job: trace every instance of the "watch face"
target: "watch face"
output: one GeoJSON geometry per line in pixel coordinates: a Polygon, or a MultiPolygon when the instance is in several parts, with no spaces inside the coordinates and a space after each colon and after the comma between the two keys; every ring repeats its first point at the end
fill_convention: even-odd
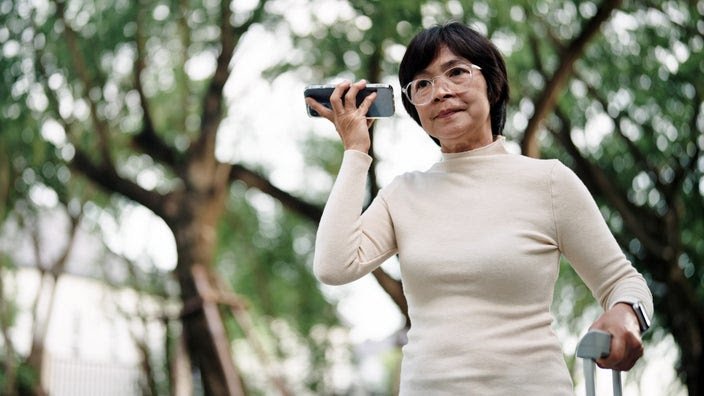
{"type": "Polygon", "coordinates": [[[637,318],[639,322],[641,333],[642,333],[648,330],[650,326],[649,318],[648,317],[640,302],[635,302],[632,306],[636,314],[637,318]]]}

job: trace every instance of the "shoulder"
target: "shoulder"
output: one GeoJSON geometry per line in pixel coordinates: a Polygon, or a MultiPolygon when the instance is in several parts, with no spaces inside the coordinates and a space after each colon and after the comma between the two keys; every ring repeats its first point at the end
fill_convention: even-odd
{"type": "Polygon", "coordinates": [[[579,179],[573,170],[559,160],[557,159],[537,159],[521,155],[511,155],[512,159],[511,158],[512,165],[524,173],[528,172],[537,176],[544,176],[549,178],[553,182],[576,181],[580,183],[579,179]]]}
{"type": "Polygon", "coordinates": [[[556,202],[561,202],[566,204],[568,202],[579,202],[591,206],[595,205],[594,200],[588,188],[575,172],[571,169],[557,160],[553,160],[554,166],[551,171],[550,178],[551,193],[553,198],[556,202]]]}
{"type": "Polygon", "coordinates": [[[501,177],[520,182],[534,182],[549,183],[553,178],[555,173],[558,173],[560,178],[564,177],[564,172],[571,172],[570,169],[557,159],[538,159],[518,154],[506,154],[500,161],[496,161],[494,166],[501,177]]]}
{"type": "Polygon", "coordinates": [[[587,190],[584,184],[575,172],[570,168],[558,160],[546,160],[551,163],[551,171],[550,169],[551,182],[555,185],[569,186],[573,188],[577,187],[578,188],[587,190]]]}
{"type": "Polygon", "coordinates": [[[398,175],[393,178],[391,182],[382,188],[379,193],[383,197],[389,197],[395,193],[399,188],[407,188],[408,186],[415,185],[422,183],[427,179],[426,171],[410,171],[398,175]]]}
{"type": "Polygon", "coordinates": [[[532,170],[540,170],[550,172],[556,167],[563,167],[567,168],[563,163],[556,159],[538,159],[519,154],[507,154],[508,161],[514,164],[527,167],[532,170]]]}

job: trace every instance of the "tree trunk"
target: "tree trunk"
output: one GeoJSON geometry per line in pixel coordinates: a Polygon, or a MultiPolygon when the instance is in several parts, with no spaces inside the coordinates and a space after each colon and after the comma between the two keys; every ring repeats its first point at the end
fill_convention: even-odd
{"type": "MultiPolygon", "coordinates": [[[[238,42],[252,25],[263,18],[266,0],[262,0],[235,28],[231,1],[221,1],[218,21],[220,52],[217,58],[215,70],[202,98],[199,134],[192,139],[187,151],[181,152],[162,139],[162,133],[155,122],[143,84],[142,73],[147,68],[146,39],[146,16],[151,7],[146,1],[138,7],[135,40],[136,57],[134,75],[134,87],[139,95],[143,112],[142,130],[134,136],[131,143],[137,152],[142,152],[170,168],[182,183],[182,188],[163,194],[157,191],[145,189],[128,177],[123,176],[116,165],[111,146],[117,142],[111,138],[117,134],[100,114],[98,101],[85,94],[101,87],[90,69],[91,64],[82,53],[82,38],[64,18],[65,2],[56,2],[56,14],[63,22],[63,32],[75,72],[83,86],[84,98],[89,105],[92,126],[89,130],[97,137],[95,144],[87,147],[75,144],[76,151],[70,165],[108,192],[117,193],[150,209],[168,224],[176,240],[178,259],[175,273],[180,285],[183,304],[182,328],[193,369],[200,372],[205,394],[215,396],[243,395],[243,388],[233,361],[230,345],[218,306],[207,294],[218,284],[212,267],[216,243],[216,227],[218,219],[223,212],[231,166],[218,163],[215,157],[216,136],[226,105],[223,94],[223,88],[229,77],[232,57],[238,42]],[[101,155],[92,155],[94,151],[101,155]]],[[[53,107],[67,132],[81,130],[83,126],[72,128],[71,121],[63,119],[58,111],[58,99],[51,89],[45,87],[53,107]]],[[[180,23],[184,54],[188,51],[191,34],[187,23],[180,23]]],[[[187,3],[182,3],[180,10],[182,17],[181,22],[185,21],[187,3]]],[[[183,101],[189,102],[189,86],[185,84],[183,101]]],[[[39,61],[38,67],[44,76],[49,77],[39,61]]],[[[189,129],[182,123],[182,132],[189,129]]],[[[174,109],[187,112],[189,109],[174,109]]]]}
{"type": "MultiPolygon", "coordinates": [[[[4,389],[0,388],[0,393],[10,396],[16,395],[16,380],[17,370],[15,358],[15,351],[13,341],[10,335],[10,325],[9,321],[10,315],[10,308],[4,294],[4,290],[3,277],[0,276],[0,334],[2,338],[5,355],[0,363],[0,367],[3,371],[5,382],[4,389]]],[[[3,275],[3,267],[0,265],[0,275],[3,275]]]]}
{"type": "Polygon", "coordinates": [[[34,369],[38,377],[38,382],[35,388],[35,395],[45,395],[46,393],[44,386],[47,382],[44,377],[45,349],[45,342],[55,302],[56,290],[58,282],[58,277],[47,273],[41,273],[40,288],[37,292],[37,305],[34,315],[34,327],[30,352],[26,360],[27,364],[34,369]],[[45,299],[48,299],[48,306],[43,314],[38,313],[45,299]]]}
{"type": "Polygon", "coordinates": [[[677,370],[683,378],[688,390],[688,394],[692,396],[699,396],[704,395],[704,308],[697,303],[696,296],[691,293],[692,289],[687,280],[683,277],[676,259],[669,262],[657,260],[646,260],[649,264],[655,281],[666,284],[667,289],[656,309],[664,321],[663,326],[669,329],[680,348],[680,364],[677,370]]]}
{"type": "Polygon", "coordinates": [[[178,254],[176,273],[180,286],[184,310],[182,320],[183,330],[192,365],[199,370],[203,385],[206,394],[216,396],[244,395],[243,387],[233,360],[230,344],[218,306],[208,294],[217,285],[216,276],[212,268],[216,243],[216,226],[219,215],[222,211],[226,188],[216,193],[210,192],[206,194],[192,191],[184,195],[177,206],[179,214],[171,221],[167,221],[174,232],[178,254]]]}
{"type": "Polygon", "coordinates": [[[189,356],[187,352],[187,347],[185,339],[185,334],[182,333],[177,339],[173,355],[169,362],[170,388],[171,386],[170,396],[193,396],[193,391],[192,370],[189,356]]]}

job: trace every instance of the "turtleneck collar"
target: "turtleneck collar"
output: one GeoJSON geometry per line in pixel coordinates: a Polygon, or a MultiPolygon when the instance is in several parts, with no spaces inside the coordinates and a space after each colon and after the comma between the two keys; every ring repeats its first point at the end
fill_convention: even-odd
{"type": "Polygon", "coordinates": [[[454,153],[442,153],[442,162],[452,161],[451,160],[482,156],[502,154],[509,154],[504,145],[505,137],[500,135],[499,134],[491,144],[467,151],[454,153]]]}

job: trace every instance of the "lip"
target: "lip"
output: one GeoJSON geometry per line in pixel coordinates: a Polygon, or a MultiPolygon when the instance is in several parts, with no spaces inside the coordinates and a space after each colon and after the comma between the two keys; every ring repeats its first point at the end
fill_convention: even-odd
{"type": "Polygon", "coordinates": [[[436,114],[434,118],[436,119],[440,119],[447,118],[460,111],[461,111],[461,109],[453,108],[451,109],[447,109],[443,110],[436,114]]]}

